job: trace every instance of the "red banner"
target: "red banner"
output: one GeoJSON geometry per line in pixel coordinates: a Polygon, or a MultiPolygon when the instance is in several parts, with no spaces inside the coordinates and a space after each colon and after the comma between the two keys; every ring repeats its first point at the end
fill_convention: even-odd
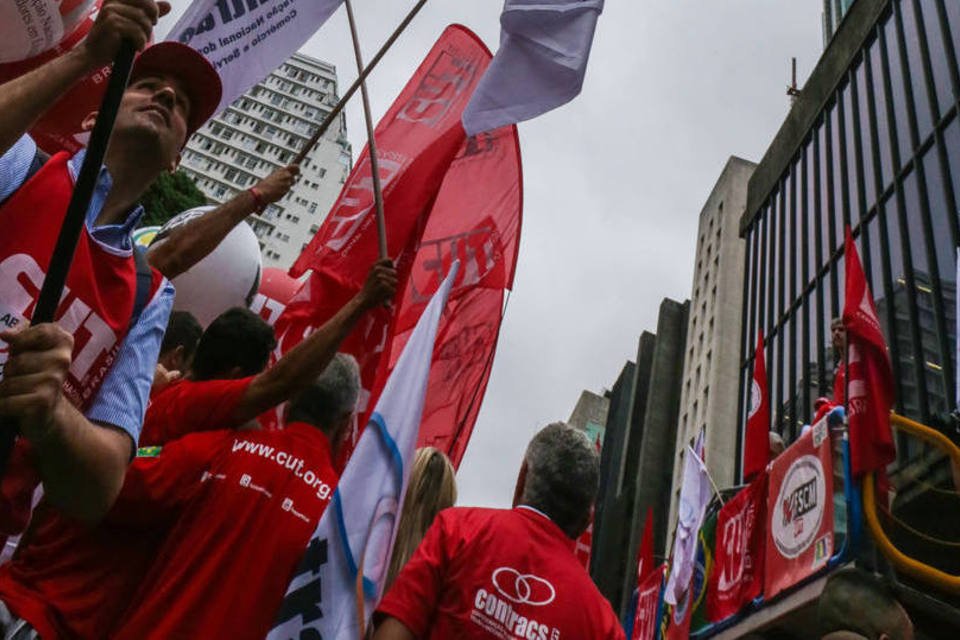
{"type": "Polygon", "coordinates": [[[639,583],[637,605],[633,625],[631,640],[655,640],[657,630],[657,614],[659,607],[663,579],[666,569],[666,563],[654,570],[650,571],[643,581],[639,583]]]}
{"type": "Polygon", "coordinates": [[[773,461],[770,472],[767,504],[764,597],[768,600],[783,590],[811,575],[824,566],[833,553],[833,488],[831,442],[826,423],[824,419],[810,429],[773,461]]]}
{"type": "MultiPolygon", "coordinates": [[[[465,138],[459,116],[491,57],[483,43],[466,28],[456,25],[447,28],[376,128],[387,228],[388,254],[394,258],[403,285],[408,280],[425,222],[442,182],[465,138]]],[[[311,276],[277,322],[278,354],[286,352],[328,318],[361,288],[371,265],[377,259],[378,243],[373,204],[373,192],[368,150],[365,149],[322,226],[291,269],[292,276],[311,270],[311,276]]],[[[391,313],[386,308],[368,312],[340,348],[358,358],[364,391],[361,402],[369,401],[369,390],[374,388],[381,355],[390,348],[391,313]]]]}
{"type": "Polygon", "coordinates": [[[872,471],[882,470],[897,457],[889,420],[894,394],[892,369],[876,309],[849,227],[846,232],[845,253],[845,302],[842,316],[847,338],[847,363],[845,369],[846,378],[849,434],[852,473],[856,477],[872,471]]]}
{"type": "MultiPolygon", "coordinates": [[[[423,309],[456,259],[462,264],[439,329],[422,421],[418,446],[433,446],[447,453],[456,468],[460,464],[476,420],[491,369],[501,322],[505,289],[512,287],[518,249],[522,206],[522,182],[519,143],[516,128],[511,126],[467,139],[448,170],[424,230],[398,314],[390,361],[391,370],[423,309]]],[[[382,382],[390,371],[376,376],[382,382]]]]}
{"type": "Polygon", "coordinates": [[[711,621],[718,621],[735,614],[762,593],[763,578],[765,530],[764,526],[767,496],[767,475],[763,473],[720,509],[717,522],[714,570],[710,577],[708,592],[708,612],[711,621]]]}
{"type": "Polygon", "coordinates": [[[769,460],[769,445],[770,413],[767,389],[768,385],[765,364],[763,333],[759,333],[754,359],[753,374],[750,397],[750,405],[747,420],[744,447],[743,476],[747,481],[764,470],[769,460]]]}

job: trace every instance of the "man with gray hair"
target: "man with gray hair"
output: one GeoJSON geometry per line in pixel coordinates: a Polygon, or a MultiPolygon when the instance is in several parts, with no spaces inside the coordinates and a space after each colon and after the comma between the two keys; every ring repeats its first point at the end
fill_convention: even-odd
{"type": "Polygon", "coordinates": [[[439,513],[413,557],[405,566],[377,609],[375,640],[524,638],[534,640],[551,640],[557,638],[624,639],[624,634],[612,609],[574,556],[575,540],[587,526],[599,479],[599,455],[584,434],[563,423],[552,423],[537,433],[529,444],[521,471],[514,509],[452,508],[439,513]]]}
{"type": "Polygon", "coordinates": [[[71,527],[69,535],[49,536],[46,530],[63,531],[54,519],[37,534],[41,542],[21,549],[14,560],[0,569],[0,595],[14,613],[38,630],[40,637],[197,638],[261,638],[266,635],[292,575],[337,484],[334,462],[339,444],[353,422],[360,386],[359,367],[352,356],[337,353],[325,370],[290,402],[284,431],[209,431],[187,435],[162,446],[143,449],[129,468],[120,496],[102,524],[93,530],[71,527]],[[152,533],[144,545],[138,532],[152,533]]]}
{"type": "Polygon", "coordinates": [[[839,570],[830,577],[820,597],[818,605],[818,617],[822,640],[913,640],[914,634],[912,623],[907,613],[897,600],[888,586],[875,576],[864,571],[850,567],[839,570]]]}

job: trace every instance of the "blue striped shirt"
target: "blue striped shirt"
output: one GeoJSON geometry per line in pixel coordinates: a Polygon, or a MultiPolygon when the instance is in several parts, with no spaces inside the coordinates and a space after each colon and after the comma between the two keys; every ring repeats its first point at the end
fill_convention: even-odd
{"type": "MultiPolygon", "coordinates": [[[[104,380],[86,415],[90,421],[116,426],[129,434],[135,443],[138,439],[148,401],[158,355],[174,298],[174,287],[165,279],[160,290],[145,307],[138,321],[126,335],[113,365],[104,380]]],[[[133,208],[123,223],[96,226],[95,221],[101,210],[112,185],[112,180],[106,168],[102,168],[86,217],[86,227],[92,238],[108,252],[119,255],[131,255],[133,246],[132,233],[144,213],[142,207],[133,208]]],[[[36,145],[30,137],[25,135],[0,157],[0,203],[7,198],[22,185],[36,152],[36,145]]],[[[80,151],[69,160],[68,167],[75,180],[83,161],[85,151],[80,151]]]]}

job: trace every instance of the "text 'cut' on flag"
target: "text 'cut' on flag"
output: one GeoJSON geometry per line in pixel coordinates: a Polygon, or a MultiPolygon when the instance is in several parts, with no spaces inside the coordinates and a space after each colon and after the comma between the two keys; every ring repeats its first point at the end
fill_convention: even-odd
{"type": "Polygon", "coordinates": [[[424,311],[382,393],[370,420],[342,476],[329,508],[325,511],[309,544],[303,560],[289,586],[275,626],[267,640],[284,640],[307,637],[338,638],[360,638],[379,597],[388,566],[411,463],[413,459],[437,329],[459,266],[455,262],[449,274],[424,311]],[[303,635],[311,630],[315,636],[303,635]]]}
{"type": "Polygon", "coordinates": [[[212,63],[221,77],[223,92],[218,112],[225,108],[280,66],[312,37],[337,9],[344,0],[311,0],[307,2],[292,0],[260,0],[254,1],[194,0],[167,36],[167,40],[175,40],[188,45],[200,52],[212,63]]]}
{"type": "Polygon", "coordinates": [[[464,129],[470,135],[531,119],[569,102],[581,92],[598,18],[603,8],[603,0],[506,0],[501,17],[501,40],[499,49],[463,114],[464,129]]]}

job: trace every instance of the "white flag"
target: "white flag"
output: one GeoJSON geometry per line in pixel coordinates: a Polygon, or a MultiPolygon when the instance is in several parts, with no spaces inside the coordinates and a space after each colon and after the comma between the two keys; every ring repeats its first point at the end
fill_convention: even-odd
{"type": "Polygon", "coordinates": [[[175,40],[190,46],[203,54],[217,70],[223,85],[223,95],[218,111],[223,109],[269,75],[312,37],[341,4],[343,0],[194,0],[167,36],[167,40],[175,40]]]}
{"type": "Polygon", "coordinates": [[[678,520],[673,548],[673,556],[670,566],[670,573],[663,597],[667,603],[675,605],[682,600],[686,591],[690,586],[696,560],[697,538],[708,505],[712,496],[711,484],[703,460],[703,443],[704,435],[702,430],[693,447],[688,445],[684,462],[684,471],[678,509],[678,520]]]}
{"type": "Polygon", "coordinates": [[[566,103],[578,95],[581,90],[597,21],[603,7],[603,0],[505,0],[501,21],[501,40],[499,49],[478,85],[462,116],[465,131],[470,135],[531,119],[566,103]]]}
{"type": "Polygon", "coordinates": [[[457,261],[423,313],[386,384],[368,425],[308,546],[305,556],[289,586],[275,626],[267,640],[292,640],[305,637],[338,639],[362,637],[359,628],[367,623],[379,598],[389,563],[395,532],[417,439],[438,325],[459,265],[457,261]]]}

